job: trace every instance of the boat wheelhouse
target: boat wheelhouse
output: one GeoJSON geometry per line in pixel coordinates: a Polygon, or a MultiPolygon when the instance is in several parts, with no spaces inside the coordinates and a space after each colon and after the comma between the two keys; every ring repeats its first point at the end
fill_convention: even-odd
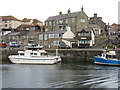
{"type": "Polygon", "coordinates": [[[105,50],[103,50],[103,52],[101,56],[94,56],[93,59],[94,57],[94,62],[95,64],[108,65],[120,66],[120,60],[118,59],[115,51],[108,51],[108,52],[105,50]]]}

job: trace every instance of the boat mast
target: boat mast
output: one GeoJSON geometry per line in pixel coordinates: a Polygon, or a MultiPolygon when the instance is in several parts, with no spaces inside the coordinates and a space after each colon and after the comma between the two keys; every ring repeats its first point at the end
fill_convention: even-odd
{"type": "Polygon", "coordinates": [[[56,49],[56,56],[58,56],[58,49],[56,49]]]}

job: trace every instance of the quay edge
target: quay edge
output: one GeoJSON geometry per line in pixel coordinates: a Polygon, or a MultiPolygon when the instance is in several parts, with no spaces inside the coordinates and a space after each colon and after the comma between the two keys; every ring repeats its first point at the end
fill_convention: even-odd
{"type": "MultiPolygon", "coordinates": [[[[58,49],[58,52],[61,57],[62,57],[63,61],[61,62],[69,63],[70,62],[71,63],[76,62],[80,62],[93,63],[93,56],[98,55],[100,55],[103,49],[58,49]]],[[[2,63],[8,63],[6,62],[10,63],[9,62],[8,56],[11,55],[17,54],[17,51],[22,50],[24,49],[20,48],[15,48],[13,49],[0,49],[2,53],[2,63]]],[[[46,52],[47,50],[50,54],[55,55],[56,49],[46,49],[46,52]]],[[[118,55],[120,55],[120,51],[119,50],[118,55]]]]}

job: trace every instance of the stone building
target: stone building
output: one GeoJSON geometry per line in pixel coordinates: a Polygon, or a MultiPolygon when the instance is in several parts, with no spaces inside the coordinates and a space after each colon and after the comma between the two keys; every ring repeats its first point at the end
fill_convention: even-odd
{"type": "Polygon", "coordinates": [[[61,43],[63,43],[70,46],[71,48],[72,46],[71,47],[72,44],[67,40],[69,39],[73,39],[75,36],[73,32],[71,31],[70,27],[67,27],[66,30],[59,31],[59,30],[54,31],[40,32],[39,39],[39,44],[42,46],[44,46],[44,48],[58,48],[61,43]]]}
{"type": "Polygon", "coordinates": [[[95,43],[95,34],[92,28],[85,28],[77,30],[77,33],[76,38],[78,41],[78,47],[81,48],[85,48],[92,47],[95,43]]]}
{"type": "Polygon", "coordinates": [[[98,17],[96,12],[94,15],[94,16],[89,18],[89,26],[91,29],[92,27],[95,32],[96,37],[97,36],[102,34],[103,32],[104,34],[104,29],[106,24],[103,22],[102,17],[98,17]]]}
{"type": "Polygon", "coordinates": [[[72,32],[76,33],[76,29],[77,30],[81,28],[87,27],[89,23],[88,18],[88,17],[84,11],[82,6],[81,11],[77,12],[71,12],[70,8],[67,13],[68,14],[62,14],[62,12],[59,12],[59,15],[49,17],[45,22],[46,30],[47,31],[49,31],[62,30],[66,29],[67,26],[71,27],[72,32]]]}

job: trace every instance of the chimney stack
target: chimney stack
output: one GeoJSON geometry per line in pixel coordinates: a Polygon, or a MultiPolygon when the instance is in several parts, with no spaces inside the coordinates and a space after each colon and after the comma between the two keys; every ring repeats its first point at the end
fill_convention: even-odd
{"type": "Polygon", "coordinates": [[[59,12],[59,15],[62,15],[62,12],[59,12]]]}
{"type": "Polygon", "coordinates": [[[69,7],[68,12],[69,15],[71,11],[69,7]]]}
{"type": "Polygon", "coordinates": [[[97,13],[94,13],[94,17],[97,17],[97,13]]]}

